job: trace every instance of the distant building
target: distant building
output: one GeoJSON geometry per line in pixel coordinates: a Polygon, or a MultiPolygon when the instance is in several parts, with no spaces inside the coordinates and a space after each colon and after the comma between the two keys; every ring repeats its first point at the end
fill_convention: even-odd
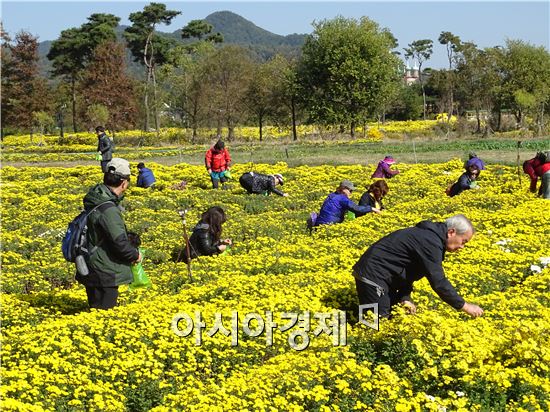
{"type": "Polygon", "coordinates": [[[417,63],[415,61],[413,67],[409,66],[409,62],[407,59],[406,63],[406,67],[403,79],[406,85],[409,86],[415,83],[419,82],[419,68],[417,63]]]}

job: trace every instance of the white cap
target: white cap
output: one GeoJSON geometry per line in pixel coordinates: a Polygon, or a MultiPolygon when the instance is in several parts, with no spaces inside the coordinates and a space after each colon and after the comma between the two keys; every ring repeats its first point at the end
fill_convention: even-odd
{"type": "Polygon", "coordinates": [[[123,177],[128,177],[131,175],[130,166],[129,162],[122,158],[113,158],[107,165],[107,173],[111,173],[119,175],[123,177]]]}

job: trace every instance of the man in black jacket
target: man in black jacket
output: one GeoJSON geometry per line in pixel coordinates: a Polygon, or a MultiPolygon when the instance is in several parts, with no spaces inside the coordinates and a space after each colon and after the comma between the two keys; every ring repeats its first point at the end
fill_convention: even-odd
{"type": "Polygon", "coordinates": [[[102,125],[95,128],[98,139],[98,144],[97,149],[98,153],[101,157],[101,164],[102,172],[104,173],[108,172],[106,166],[112,159],[113,150],[113,146],[111,140],[105,133],[105,129],[102,125]]]}
{"type": "Polygon", "coordinates": [[[456,215],[449,218],[442,224],[423,220],[414,227],[398,230],[382,238],[368,248],[353,268],[360,305],[378,303],[378,316],[389,317],[392,305],[403,303],[412,314],[417,310],[410,297],[414,282],[426,276],[433,290],[439,295],[441,299],[456,309],[461,310],[473,317],[482,316],[483,310],[476,305],[465,302],[445,276],[442,264],[446,251],[451,252],[459,251],[472,238],[474,231],[472,223],[463,215],[456,215]]]}

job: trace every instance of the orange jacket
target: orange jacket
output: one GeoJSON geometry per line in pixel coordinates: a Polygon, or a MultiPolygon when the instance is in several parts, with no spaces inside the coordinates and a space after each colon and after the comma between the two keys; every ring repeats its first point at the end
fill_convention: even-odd
{"type": "Polygon", "coordinates": [[[212,147],[206,152],[205,159],[205,165],[207,170],[211,170],[214,172],[220,172],[224,171],[228,168],[231,161],[230,155],[227,149],[225,148],[219,151],[212,147]]]}

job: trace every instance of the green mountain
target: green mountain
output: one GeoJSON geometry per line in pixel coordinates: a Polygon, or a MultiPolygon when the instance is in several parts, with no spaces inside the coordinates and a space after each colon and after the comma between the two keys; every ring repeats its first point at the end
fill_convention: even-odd
{"type": "MultiPolygon", "coordinates": [[[[277,54],[281,54],[294,57],[299,56],[306,37],[306,34],[292,34],[285,36],[275,34],[259,27],[250,21],[230,11],[219,11],[208,15],[204,20],[211,24],[214,32],[219,32],[223,35],[225,44],[236,44],[247,48],[256,59],[265,61],[277,54]]],[[[52,40],[39,43],[40,66],[42,74],[47,75],[51,68],[51,63],[46,56],[51,46],[52,40]]],[[[129,51],[127,64],[130,72],[138,75],[144,71],[139,64],[132,61],[129,51]]],[[[159,33],[182,42],[185,42],[181,37],[181,28],[171,33],[159,33]]],[[[122,39],[122,33],[127,26],[120,26],[116,29],[118,38],[122,39]]]]}
{"type": "Polygon", "coordinates": [[[225,43],[248,45],[281,46],[281,45],[301,47],[305,39],[305,35],[295,35],[283,36],[272,33],[257,26],[253,23],[234,13],[229,11],[220,11],[211,14],[204,19],[213,26],[215,32],[219,32],[223,34],[225,43]]]}

